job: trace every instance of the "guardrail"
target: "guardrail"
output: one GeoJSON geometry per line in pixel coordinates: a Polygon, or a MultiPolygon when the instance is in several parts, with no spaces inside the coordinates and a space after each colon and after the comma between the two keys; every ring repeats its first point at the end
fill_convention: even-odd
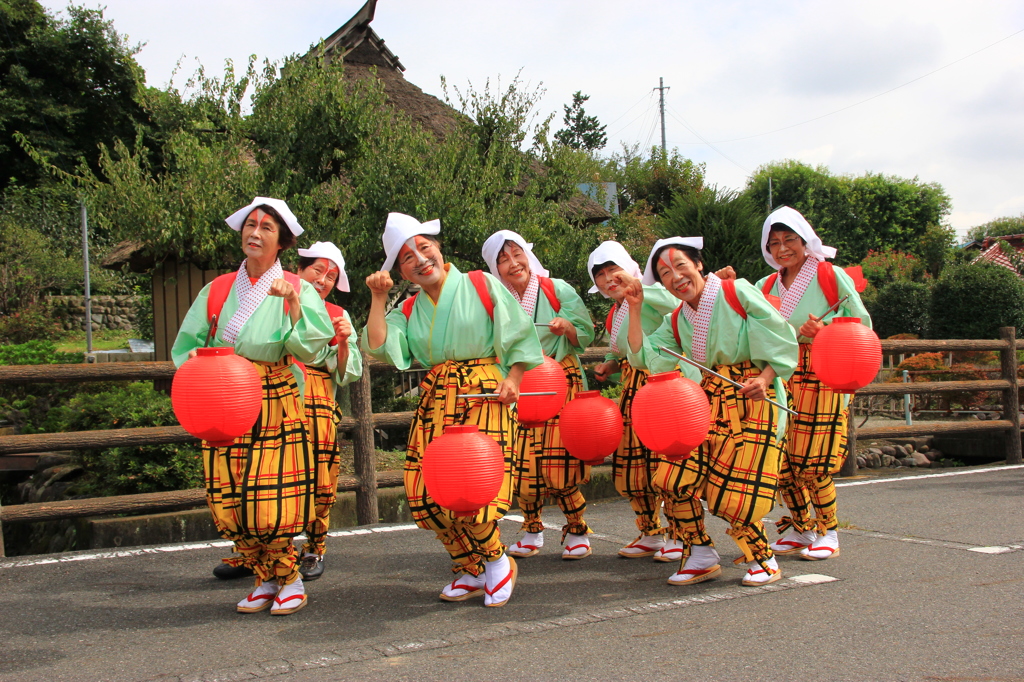
{"type": "MultiPolygon", "coordinates": [[[[860,390],[857,395],[902,395],[907,394],[997,391],[1003,392],[1003,420],[907,426],[875,427],[857,430],[854,418],[850,418],[850,452],[854,452],[857,438],[874,439],[946,433],[978,433],[1000,431],[1006,434],[1007,464],[1021,463],[1021,450],[1016,349],[1024,347],[1024,341],[1016,341],[1014,328],[1002,328],[1000,340],[882,340],[883,354],[965,351],[999,351],[1001,358],[1001,379],[991,380],[902,383],[874,383],[860,390]]],[[[340,431],[348,433],[353,443],[355,476],[339,480],[339,491],[355,491],[357,519],[361,525],[378,521],[377,488],[402,486],[401,472],[377,473],[373,429],[409,426],[414,412],[373,414],[370,399],[371,371],[395,371],[392,366],[365,357],[363,377],[350,385],[351,414],[340,421],[340,431]]],[[[204,489],[18,505],[0,509],[0,522],[48,521],[76,517],[124,513],[150,513],[196,507],[205,504],[204,489]]],[[[0,456],[50,451],[193,442],[197,440],[178,426],[0,436],[0,456]]],[[[0,366],[0,383],[36,383],[165,379],[173,378],[175,368],[172,362],[129,362],[91,365],[0,366]]],[[[580,356],[583,363],[602,361],[609,348],[589,348],[580,356]]],[[[856,457],[848,457],[841,474],[852,475],[856,472],[856,457]]],[[[0,529],[0,557],[2,553],[2,533],[0,529]]]]}

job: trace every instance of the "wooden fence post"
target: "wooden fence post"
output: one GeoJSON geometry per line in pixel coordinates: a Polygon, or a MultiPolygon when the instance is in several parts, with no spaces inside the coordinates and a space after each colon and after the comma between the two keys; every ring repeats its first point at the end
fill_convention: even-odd
{"type": "MultiPolygon", "coordinates": [[[[0,522],[0,558],[5,558],[4,541],[3,530],[2,526],[2,522],[0,522]]],[[[0,515],[2,515],[2,505],[0,505],[0,515]]]]}
{"type": "Polygon", "coordinates": [[[1007,431],[1006,440],[1006,464],[1020,464],[1022,460],[1022,451],[1020,425],[1019,398],[1017,376],[1018,364],[1017,360],[1015,327],[1002,327],[1000,331],[1000,337],[1009,344],[1000,352],[1002,378],[1010,383],[1010,387],[1003,392],[1003,419],[1011,422],[1013,426],[1007,431]]]}
{"type": "Polygon", "coordinates": [[[847,456],[843,463],[839,473],[841,477],[855,476],[857,471],[857,457],[856,453],[857,433],[856,417],[853,408],[854,396],[851,396],[849,404],[848,429],[847,437],[848,439],[848,449],[847,456]]]}
{"type": "Polygon", "coordinates": [[[366,356],[364,356],[364,369],[361,378],[350,385],[351,413],[356,422],[351,434],[354,453],[354,472],[359,484],[356,494],[356,510],[357,522],[361,525],[377,523],[379,519],[376,471],[376,452],[374,442],[370,371],[366,356]]]}

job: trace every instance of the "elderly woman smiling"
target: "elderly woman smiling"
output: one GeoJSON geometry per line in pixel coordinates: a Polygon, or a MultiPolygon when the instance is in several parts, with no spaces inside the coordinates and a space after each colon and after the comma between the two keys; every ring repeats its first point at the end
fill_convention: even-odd
{"type": "Polygon", "coordinates": [[[179,367],[209,339],[210,346],[233,346],[236,354],[251,361],[261,378],[263,389],[262,411],[252,431],[225,448],[202,443],[208,502],[221,536],[231,540],[240,557],[224,560],[229,566],[249,568],[256,573],[256,588],[236,605],[239,612],[248,613],[271,608],[271,615],[287,615],[305,606],[306,598],[297,567],[298,557],[291,539],[302,532],[313,515],[317,464],[302,408],[302,373],[293,363],[314,361],[335,333],[323,302],[314,287],[282,269],[278,256],[281,250],[291,247],[303,229],[284,201],[260,197],[225,220],[232,229],[241,232],[242,249],[246,257],[237,272],[221,276],[203,288],[186,315],[172,349],[172,358],[179,367]]]}

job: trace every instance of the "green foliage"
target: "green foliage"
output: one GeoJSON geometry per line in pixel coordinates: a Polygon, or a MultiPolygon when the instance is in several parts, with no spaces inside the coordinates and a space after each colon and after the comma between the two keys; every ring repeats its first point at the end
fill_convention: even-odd
{"type": "Polygon", "coordinates": [[[573,94],[572,105],[563,105],[564,112],[563,123],[565,127],[555,133],[555,139],[562,144],[573,148],[594,151],[604,148],[607,142],[606,126],[600,124],[597,116],[587,116],[582,104],[589,100],[589,95],[584,95],[580,90],[573,94]]]}
{"type": "Polygon", "coordinates": [[[834,176],[823,166],[814,167],[792,160],[763,165],[749,181],[744,193],[755,204],[768,211],[769,177],[772,185],[772,202],[774,206],[788,205],[800,211],[808,220],[825,243],[839,249],[839,260],[844,263],[857,263],[872,250],[892,249],[920,253],[923,238],[930,225],[939,225],[951,209],[950,199],[939,184],[881,174],[867,173],[861,176],[834,176]]]}
{"type": "Polygon", "coordinates": [[[930,334],[933,338],[950,339],[985,339],[998,338],[999,327],[1009,326],[1016,327],[1019,335],[1024,327],[1024,282],[1011,271],[998,265],[980,264],[962,265],[946,269],[933,288],[930,322],[930,334]]]}
{"type": "Polygon", "coordinates": [[[678,196],[688,197],[698,194],[704,187],[704,164],[697,164],[681,156],[676,148],[667,154],[656,146],[651,148],[649,155],[644,156],[637,145],[632,147],[624,146],[622,152],[611,156],[604,174],[618,183],[620,210],[625,211],[638,202],[645,200],[653,213],[660,214],[670,206],[678,196]]]}
{"type": "MultiPolygon", "coordinates": [[[[72,488],[72,494],[105,495],[131,494],[193,488],[202,485],[203,471],[199,447],[191,444],[170,444],[153,446],[108,448],[104,450],[87,450],[82,452],[82,463],[87,472],[72,488]]],[[[151,383],[139,382],[90,395],[78,395],[65,406],[55,409],[50,421],[61,431],[78,431],[177,425],[168,395],[153,390],[151,383]]]]}
{"type": "Polygon", "coordinates": [[[880,338],[888,338],[897,334],[912,334],[924,339],[927,335],[931,304],[931,287],[924,283],[902,280],[895,280],[881,286],[873,297],[864,297],[864,302],[871,316],[873,328],[880,338]]]}
{"type": "Polygon", "coordinates": [[[677,236],[701,236],[704,240],[703,256],[705,260],[704,272],[709,273],[727,265],[732,265],[739,276],[754,282],[773,271],[764,260],[759,244],[763,219],[761,211],[745,197],[730,190],[721,190],[713,186],[691,196],[679,195],[668,210],[662,214],[656,228],[659,237],[677,236]]]}
{"type": "Polygon", "coordinates": [[[81,363],[84,359],[83,355],[78,353],[65,353],[57,351],[56,347],[51,341],[43,340],[32,340],[21,344],[0,346],[0,365],[28,365],[81,363]]]}
{"type": "Polygon", "coordinates": [[[980,225],[970,228],[967,232],[967,238],[970,240],[976,240],[980,241],[987,237],[994,236],[1006,236],[1024,233],[1024,213],[1018,216],[1009,216],[1001,217],[980,225]]]}
{"type": "Polygon", "coordinates": [[[875,287],[880,288],[891,282],[897,281],[910,282],[922,282],[928,275],[925,264],[917,257],[911,254],[889,249],[881,251],[869,251],[866,257],[861,263],[865,278],[875,287]]]}
{"type": "Polygon", "coordinates": [[[39,232],[10,220],[8,215],[0,213],[0,233],[4,234],[0,242],[0,314],[8,315],[21,309],[25,309],[39,302],[43,293],[49,291],[60,293],[67,291],[81,291],[83,276],[82,261],[64,255],[55,247],[50,239],[39,232]]]}
{"type": "Polygon", "coordinates": [[[925,265],[929,274],[934,278],[939,277],[945,265],[950,264],[955,260],[954,247],[956,240],[955,230],[949,226],[929,224],[920,238],[916,251],[925,265]]]}
{"type": "Polygon", "coordinates": [[[0,316],[0,343],[7,344],[23,344],[34,339],[58,339],[64,335],[64,330],[58,321],[54,318],[51,308],[43,302],[36,302],[8,315],[0,316]]]}
{"type": "Polygon", "coordinates": [[[116,138],[131,139],[148,120],[138,98],[144,74],[133,58],[138,48],[130,46],[103,16],[103,11],[72,5],[65,10],[66,17],[54,17],[35,0],[11,0],[0,4],[0,17],[4,30],[4,39],[0,41],[0,90],[3,94],[3,104],[0,108],[0,189],[12,181],[33,185],[45,181],[45,170],[32,160],[16,139],[19,134],[48,164],[68,173],[83,162],[97,169],[99,144],[108,144],[116,138]]]}

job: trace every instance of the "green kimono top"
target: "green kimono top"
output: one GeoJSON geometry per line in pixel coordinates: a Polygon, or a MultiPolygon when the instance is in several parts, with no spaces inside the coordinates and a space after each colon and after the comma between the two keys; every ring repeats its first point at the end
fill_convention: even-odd
{"type": "MultiPolygon", "coordinates": [[[[361,377],[363,370],[363,364],[357,336],[354,328],[347,340],[348,358],[344,367],[339,367],[338,362],[337,345],[327,345],[318,353],[316,358],[309,366],[324,369],[331,374],[335,387],[346,386],[361,377]]],[[[346,309],[342,315],[351,325],[352,321],[346,309]]]]}
{"type": "MultiPolygon", "coordinates": [[[[677,308],[679,302],[671,293],[660,284],[643,285],[644,299],[641,310],[641,324],[645,335],[651,334],[660,327],[665,315],[677,308]]],[[[605,361],[617,360],[628,356],[628,312],[626,318],[620,326],[616,340],[619,353],[609,352],[605,357],[605,361]]],[[[612,328],[608,328],[608,333],[610,338],[612,328]]],[[[632,359],[629,364],[633,364],[632,359]]]]}
{"type": "MultiPolygon", "coordinates": [[[[839,300],[848,295],[848,299],[834,312],[829,313],[822,321],[827,324],[834,317],[859,317],[862,323],[871,328],[872,324],[870,317],[850,276],[839,267],[834,267],[839,300]]],[[[819,316],[830,306],[818,282],[818,275],[815,273],[788,320],[794,330],[798,330],[808,319],[809,315],[819,316]]],[[[778,278],[768,293],[777,296],[779,295],[778,278]]],[[[761,292],[768,277],[764,277],[755,286],[761,292]]],[[[799,343],[810,343],[811,339],[800,336],[799,343]]]]}
{"type": "Polygon", "coordinates": [[[494,306],[492,322],[472,281],[452,264],[445,264],[448,273],[436,304],[424,292],[417,295],[408,319],[400,308],[395,308],[386,316],[387,336],[379,348],[370,348],[365,326],[360,345],[368,354],[401,370],[408,369],[414,360],[424,367],[429,368],[449,360],[458,361],[496,357],[501,372],[506,376],[511,365],[522,361],[529,370],[543,362],[543,353],[533,323],[505,286],[490,274],[484,273],[487,288],[494,306]]]}
{"type": "Polygon", "coordinates": [[[538,291],[537,302],[534,308],[533,323],[548,323],[557,316],[569,321],[577,331],[577,345],[573,346],[566,337],[553,334],[549,328],[535,326],[544,354],[560,362],[569,354],[578,354],[585,351],[586,347],[593,341],[595,334],[593,321],[582,299],[576,290],[563,280],[551,278],[561,309],[556,313],[544,292],[538,291]]]}
{"type": "MultiPolygon", "coordinates": [[[[713,369],[716,365],[741,363],[750,360],[761,370],[770,363],[781,381],[775,381],[777,394],[785,401],[785,392],[781,384],[790,378],[798,364],[798,346],[793,329],[755,287],[745,280],[739,278],[735,283],[736,295],[748,316],[744,319],[729,305],[722,290],[718,290],[712,309],[707,336],[705,366],[713,369]]],[[[693,326],[681,311],[678,321],[680,343],[676,343],[671,314],[665,316],[659,328],[645,337],[643,345],[638,353],[628,352],[628,359],[633,366],[649,368],[654,373],[672,371],[677,364],[684,365],[684,375],[699,382],[688,370],[700,371],[670,355],[659,352],[658,347],[665,347],[692,358],[693,326]]]]}
{"type": "MultiPolygon", "coordinates": [[[[313,286],[302,280],[299,295],[302,317],[293,325],[289,314],[285,312],[283,298],[267,295],[238,332],[234,346],[236,354],[252,361],[271,363],[278,362],[288,354],[300,362],[312,364],[334,335],[333,327],[323,302],[313,286]]],[[[188,358],[189,352],[204,345],[209,326],[207,315],[207,303],[211,285],[207,283],[194,301],[181,325],[171,351],[172,360],[179,368],[188,358]]],[[[218,317],[218,332],[210,341],[210,347],[231,346],[222,339],[223,330],[240,305],[233,285],[218,317]]],[[[300,394],[304,387],[302,373],[293,364],[293,372],[299,382],[300,394]]]]}

